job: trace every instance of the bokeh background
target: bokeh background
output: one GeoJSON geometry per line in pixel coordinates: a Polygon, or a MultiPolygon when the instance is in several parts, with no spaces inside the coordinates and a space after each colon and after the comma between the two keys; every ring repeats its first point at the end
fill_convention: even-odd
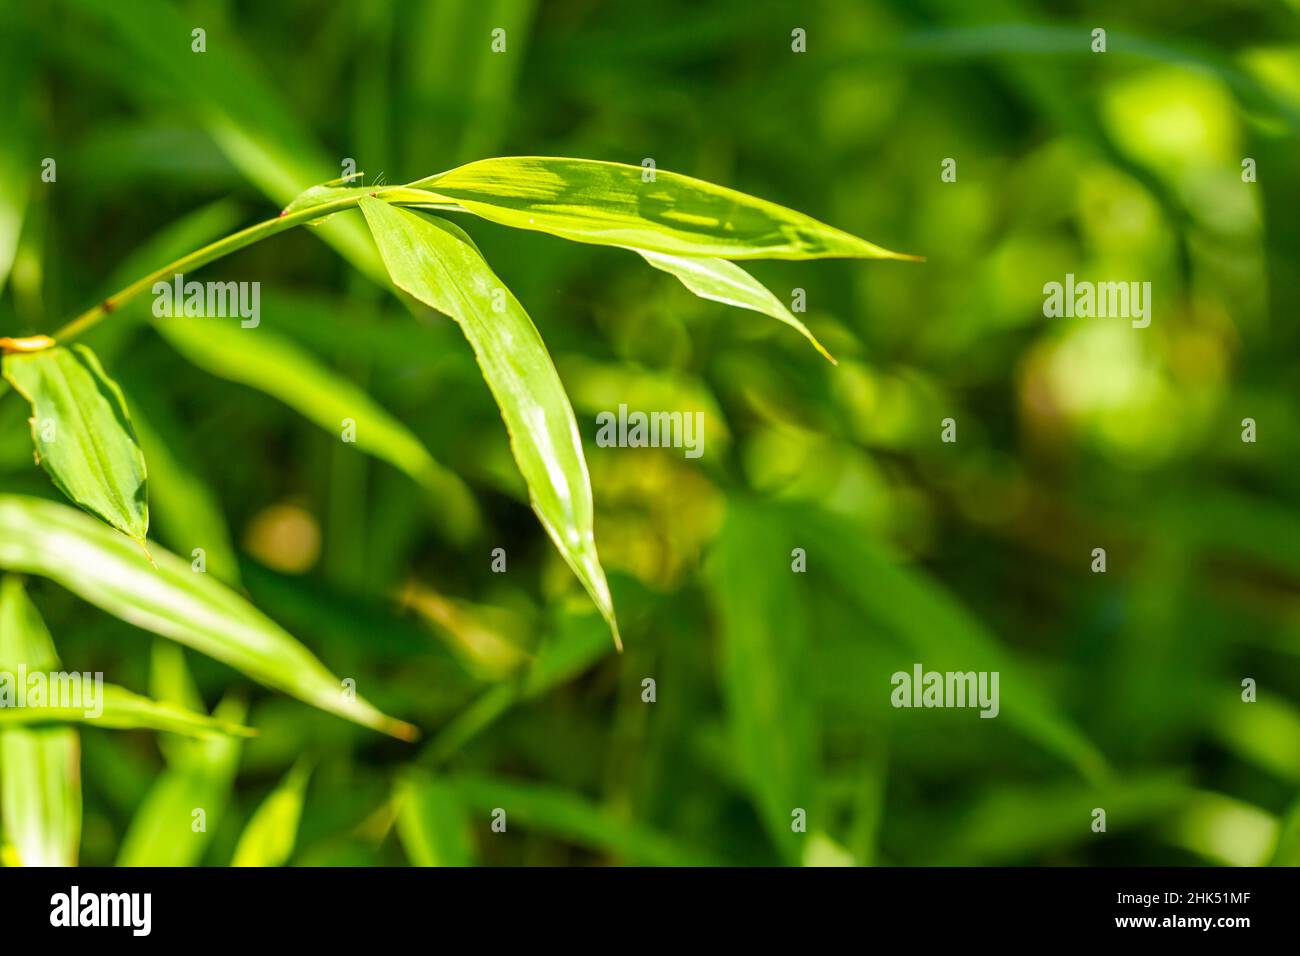
{"type": "MultiPolygon", "coordinates": [[[[560,155],[642,163],[723,183],[799,210],[924,262],[755,263],[752,271],[788,302],[840,360],[826,363],[792,330],[758,315],[697,299],[635,255],[459,219],[535,319],[577,410],[596,500],[599,551],[609,572],[627,649],[622,655],[530,512],[499,415],[462,338],[449,320],[415,316],[375,280],[373,247],[327,230],[299,229],[207,267],[198,278],[261,282],[262,327],[232,336],[229,368],[196,366],[149,326],[148,302],[109,319],[86,338],[124,388],[150,457],[154,532],[163,545],[188,554],[197,534],[211,562],[382,710],[414,722],[416,745],[381,738],[183,653],[206,708],[247,706],[257,738],[214,746],[177,781],[165,741],[145,732],[83,730],[84,862],[227,863],[244,821],[302,754],[313,764],[292,861],[297,864],[1293,864],[1300,862],[1300,414],[1295,303],[1300,290],[1300,6],[1293,2],[362,2],[57,1],[6,5],[0,22],[0,334],[46,333],[132,279],[231,230],[273,216],[301,188],[339,176],[349,157],[371,182],[400,183],[490,155],[560,155]],[[361,386],[471,485],[482,520],[458,537],[447,503],[281,400],[237,380],[239,335],[277,335],[361,386]],[[1001,672],[1001,714],[892,708],[890,674],[913,666],[1001,672]],[[595,414],[618,407],[706,411],[699,461],[673,450],[596,448],[595,414]],[[1152,325],[1044,317],[1043,285],[1076,277],[1153,283],[1152,325]],[[209,833],[190,834],[190,807],[209,806],[209,833]],[[191,29],[206,29],[207,52],[191,53],[191,29]],[[1091,30],[1107,29],[1107,52],[1091,52],[1091,30]],[[807,551],[807,572],[791,573],[791,549],[807,551]],[[41,159],[57,161],[57,182],[40,181],[41,159]],[[1093,548],[1107,549],[1107,572],[1091,572],[1093,548]],[[806,30],[807,53],[791,52],[791,30],[806,30]],[[940,420],[959,428],[956,444],[940,443],[940,420]],[[1242,702],[1242,680],[1258,681],[1258,701],[1242,702]],[[490,32],[506,30],[506,53],[493,54],[490,32]],[[957,160],[957,182],[941,180],[941,161],[957,160]],[[1259,439],[1243,443],[1242,418],[1254,418],[1259,439]]],[[[177,654],[45,581],[28,582],[67,666],[146,692],[175,692],[177,654]]],[[[0,489],[58,497],[33,456],[21,402],[0,399],[0,489]]]]}

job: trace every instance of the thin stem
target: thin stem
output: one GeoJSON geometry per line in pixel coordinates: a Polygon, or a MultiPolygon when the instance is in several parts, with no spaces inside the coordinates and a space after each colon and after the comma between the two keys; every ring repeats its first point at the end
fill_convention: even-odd
{"type": "Polygon", "coordinates": [[[259,223],[241,230],[172,262],[130,284],[74,319],[54,334],[53,338],[59,343],[76,337],[119,308],[167,277],[195,269],[261,240],[306,222],[355,206],[359,197],[351,196],[347,198],[301,210],[259,223]]]}

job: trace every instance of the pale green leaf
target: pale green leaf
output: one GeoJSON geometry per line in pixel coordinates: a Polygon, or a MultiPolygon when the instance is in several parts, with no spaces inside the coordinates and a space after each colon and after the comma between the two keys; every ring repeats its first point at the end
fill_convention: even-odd
{"type": "Polygon", "coordinates": [[[311,767],[301,760],[290,771],[276,788],[257,809],[247,824],[236,847],[231,865],[238,867],[276,867],[285,865],[292,854],[311,767]]]}
{"type": "Polygon", "coordinates": [[[305,647],[231,589],[208,575],[194,572],[189,562],[157,548],[153,566],[127,541],[81,513],[60,504],[25,497],[0,495],[0,566],[47,577],[125,621],[174,640],[225,663],[260,683],[373,729],[410,740],[415,728],[381,713],[363,699],[345,693],[341,682],[305,647]]]}
{"type": "Polygon", "coordinates": [[[456,320],[469,341],[506,424],[515,460],[528,486],[533,507],[552,540],[597,605],[619,643],[611,595],[595,548],[593,504],[588,472],[572,408],[544,344],[525,310],[488,266],[471,240],[458,227],[365,197],[359,201],[394,283],[412,296],[456,320]]]}
{"type": "Polygon", "coordinates": [[[75,345],[70,349],[56,346],[38,351],[6,353],[3,362],[4,378],[33,405],[32,432],[39,461],[56,485],[68,498],[133,539],[143,542],[149,529],[145,461],[133,430],[121,391],[105,373],[93,353],[84,346],[75,345]]]}
{"type": "Polygon", "coordinates": [[[835,365],[836,361],[801,321],[794,316],[779,299],[745,270],[728,260],[677,256],[645,250],[636,250],[652,266],[677,277],[688,290],[703,298],[762,313],[775,318],[797,330],[826,358],[835,365]]]}
{"type": "MultiPolygon", "coordinates": [[[[75,866],[77,858],[82,816],[79,739],[76,731],[68,728],[5,728],[0,730],[0,806],[3,812],[3,855],[6,862],[29,866],[75,866]]],[[[59,661],[47,628],[16,577],[6,577],[0,584],[0,673],[13,676],[21,667],[32,671],[59,668],[59,661]]],[[[13,709],[2,707],[0,719],[13,709]]]]}
{"type": "Polygon", "coordinates": [[[887,250],[790,209],[728,188],[661,169],[651,173],[639,166],[572,158],[540,157],[506,157],[480,160],[411,184],[457,203],[477,216],[512,227],[545,232],[578,242],[622,246],[677,255],[745,259],[758,258],[803,259],[829,257],[905,259],[913,258],[887,250]]]}
{"type": "Polygon", "coordinates": [[[0,706],[0,730],[13,726],[71,722],[112,729],[148,729],[197,737],[220,733],[250,736],[254,733],[251,729],[222,721],[167,703],[153,700],[113,684],[102,684],[97,691],[85,691],[88,706],[0,706]]]}

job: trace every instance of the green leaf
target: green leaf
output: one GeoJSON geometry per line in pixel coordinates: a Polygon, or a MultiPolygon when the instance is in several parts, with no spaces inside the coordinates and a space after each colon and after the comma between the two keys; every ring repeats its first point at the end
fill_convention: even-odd
{"type": "Polygon", "coordinates": [[[0,494],[0,566],[47,577],[125,621],[178,642],[225,663],[262,684],[363,725],[405,739],[414,738],[415,728],[381,713],[361,698],[345,695],[341,682],[305,647],[236,593],[207,574],[193,572],[189,563],[165,550],[156,549],[153,567],[126,540],[74,510],[50,501],[0,494]]]}
{"type": "Polygon", "coordinates": [[[136,541],[143,542],[149,529],[145,461],[131,424],[121,390],[104,372],[95,356],[86,346],[75,345],[70,349],[57,346],[38,351],[6,353],[3,362],[4,377],[33,405],[32,432],[38,459],[56,485],[68,498],[136,541]]]}
{"type": "Polygon", "coordinates": [[[645,250],[637,250],[651,266],[677,277],[688,290],[703,298],[762,313],[778,319],[795,329],[809,341],[817,351],[834,364],[838,363],[801,321],[794,316],[779,299],[745,270],[727,260],[676,256],[645,250]]]}
{"type": "Polygon", "coordinates": [[[285,865],[292,855],[310,771],[309,765],[301,761],[294,766],[277,787],[257,809],[243,831],[230,865],[238,867],[276,867],[285,865]]]}
{"type": "Polygon", "coordinates": [[[103,684],[97,692],[98,696],[92,707],[50,706],[0,707],[0,730],[11,726],[73,722],[113,729],[148,729],[201,738],[216,733],[253,736],[255,732],[249,728],[214,719],[205,715],[145,697],[113,684],[103,684]]]}
{"type": "Polygon", "coordinates": [[[411,184],[457,203],[477,216],[511,227],[540,231],[578,242],[622,246],[677,255],[749,259],[758,258],[803,259],[829,257],[909,259],[782,206],[695,178],[656,169],[652,181],[642,167],[583,159],[542,157],[507,157],[477,161],[411,184]]]}
{"type": "MultiPolygon", "coordinates": [[[[0,728],[0,807],[3,811],[3,855],[6,862],[29,866],[76,866],[82,818],[79,736],[72,728],[0,728]]],[[[12,673],[23,667],[33,671],[60,667],[48,629],[17,578],[6,577],[0,584],[0,671],[12,673]]],[[[0,708],[0,719],[13,710],[0,708]]]]}
{"type": "Polygon", "coordinates": [[[367,197],[359,201],[395,285],[456,321],[469,341],[506,424],[514,457],[529,489],[533,508],[559,551],[584,586],[607,621],[617,644],[621,644],[609,589],[595,548],[593,504],[588,472],[572,408],[544,344],[524,309],[488,266],[469,237],[452,224],[422,216],[367,197]]]}
{"type": "MultiPolygon", "coordinates": [[[[120,846],[117,866],[193,866],[200,860],[211,836],[224,813],[235,776],[242,747],[242,738],[222,735],[193,741],[194,746],[168,751],[170,764],[157,779],[135,813],[120,846]],[[202,827],[195,812],[202,811],[202,827]]],[[[246,709],[243,703],[233,699],[221,701],[213,714],[214,719],[236,725],[243,721],[246,709]]]]}
{"type": "Polygon", "coordinates": [[[723,629],[722,689],[727,708],[733,753],[772,842],[789,865],[799,862],[805,840],[792,829],[792,812],[799,807],[814,821],[819,816],[820,796],[818,728],[807,664],[810,653],[807,616],[798,586],[800,578],[789,571],[789,554],[779,521],[755,508],[733,501],[713,556],[712,577],[723,629]]]}
{"type": "Polygon", "coordinates": [[[356,447],[398,468],[430,492],[438,503],[441,524],[455,540],[466,540],[478,526],[479,512],[472,493],[460,478],[437,462],[415,435],[351,380],[327,367],[292,340],[263,328],[251,329],[179,318],[157,320],[154,327],[190,362],[216,376],[252,387],[277,399],[339,439],[345,419],[353,422],[356,447]]]}
{"type": "Polygon", "coordinates": [[[453,786],[424,772],[413,771],[405,775],[398,785],[395,797],[398,807],[396,826],[403,848],[414,865],[424,867],[470,866],[474,864],[474,853],[466,811],[453,786]]]}

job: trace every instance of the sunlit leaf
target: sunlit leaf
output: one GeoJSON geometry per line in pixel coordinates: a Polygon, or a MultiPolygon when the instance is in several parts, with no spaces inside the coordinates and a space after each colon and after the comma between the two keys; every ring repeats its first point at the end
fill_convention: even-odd
{"type": "MultiPolygon", "coordinates": [[[[79,736],[71,728],[13,728],[0,723],[0,805],[3,827],[3,856],[24,866],[75,866],[77,861],[82,815],[79,736]]],[[[50,634],[18,578],[7,576],[0,584],[0,672],[16,674],[20,667],[32,671],[57,669],[60,665],[50,634]]],[[[5,706],[0,709],[0,721],[14,709],[5,706]]]]}
{"type": "Polygon", "coordinates": [[[687,289],[703,298],[769,315],[785,323],[798,331],[826,358],[834,364],[835,360],[800,320],[796,318],[774,294],[740,267],[727,260],[678,256],[644,250],[637,250],[649,264],[678,278],[687,289]]]}
{"type": "Polygon", "coordinates": [[[128,541],[71,508],[50,502],[17,496],[0,496],[0,566],[47,577],[123,620],[179,642],[223,662],[259,682],[318,707],[380,731],[408,739],[414,735],[413,727],[384,715],[360,697],[345,693],[343,685],[310,651],[236,593],[208,575],[194,572],[189,562],[161,549],[155,549],[155,568],[128,541]]]}
{"type": "Polygon", "coordinates": [[[238,867],[272,867],[285,865],[292,854],[295,842],[310,770],[308,763],[301,761],[294,766],[280,783],[256,810],[243,831],[230,865],[238,867]]]}
{"type": "Polygon", "coordinates": [[[512,227],[545,232],[574,241],[619,246],[683,256],[710,256],[731,259],[801,259],[833,257],[909,259],[777,204],[685,175],[623,164],[571,158],[539,157],[509,157],[480,160],[411,184],[455,202],[483,218],[512,227]]]}
{"type": "Polygon", "coordinates": [[[103,370],[94,354],[84,346],[74,345],[70,348],[56,347],[30,352],[11,352],[3,358],[4,377],[32,404],[32,433],[38,460],[58,487],[71,500],[137,541],[144,541],[148,531],[148,510],[145,462],[128,415],[122,392],[103,370]]]}
{"type": "Polygon", "coordinates": [[[619,642],[612,600],[595,545],[593,505],[589,477],[573,411],[546,348],[525,310],[486,264],[474,243],[456,226],[364,197],[360,203],[394,283],[417,299],[455,319],[469,341],[505,421],[514,457],[529,489],[534,510],[563,557],[586,588],[619,642]]]}

